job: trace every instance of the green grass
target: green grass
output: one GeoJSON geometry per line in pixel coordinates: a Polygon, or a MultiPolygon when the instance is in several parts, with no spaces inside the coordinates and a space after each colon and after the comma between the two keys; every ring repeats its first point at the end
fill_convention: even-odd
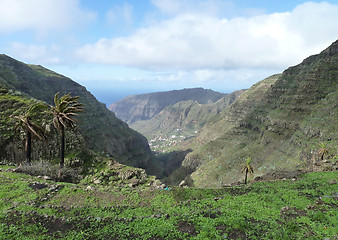
{"type": "Polygon", "coordinates": [[[53,191],[48,188],[34,190],[27,185],[32,182],[41,180],[24,174],[12,173],[2,170],[0,174],[0,239],[158,239],[322,239],[327,238],[334,239],[338,234],[337,185],[337,172],[318,172],[305,174],[295,181],[290,180],[270,182],[258,182],[245,186],[216,189],[174,188],[170,191],[160,190],[134,190],[126,188],[121,190],[103,190],[87,191],[85,185],[78,184],[46,182],[50,185],[59,185],[58,191],[53,191]]]}

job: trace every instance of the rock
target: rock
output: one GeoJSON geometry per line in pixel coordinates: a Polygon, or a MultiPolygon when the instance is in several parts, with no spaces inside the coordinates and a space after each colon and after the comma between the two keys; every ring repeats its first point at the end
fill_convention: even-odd
{"type": "Polygon", "coordinates": [[[316,200],[315,203],[315,204],[319,205],[323,205],[324,203],[324,201],[320,198],[316,200]]]}
{"type": "Polygon", "coordinates": [[[100,184],[102,181],[98,179],[96,179],[92,182],[95,184],[100,184]]]}
{"type": "Polygon", "coordinates": [[[327,182],[331,185],[337,184],[337,181],[333,179],[332,179],[327,182]]]}
{"type": "Polygon", "coordinates": [[[126,171],[120,172],[118,176],[123,180],[126,180],[131,178],[137,175],[135,173],[133,170],[128,170],[126,171]]]}
{"type": "Polygon", "coordinates": [[[187,185],[186,181],[184,180],[182,180],[179,185],[179,187],[183,187],[187,185]]]}
{"type": "Polygon", "coordinates": [[[49,187],[46,185],[47,184],[37,182],[33,182],[35,183],[30,183],[28,186],[34,189],[41,189],[49,187]]]}
{"type": "Polygon", "coordinates": [[[307,209],[314,209],[315,207],[315,206],[311,204],[307,206],[307,209]]]}
{"type": "Polygon", "coordinates": [[[140,179],[131,179],[131,183],[133,183],[134,185],[138,185],[142,182],[141,181],[140,179]]]}
{"type": "Polygon", "coordinates": [[[86,189],[87,191],[91,191],[95,189],[94,188],[90,186],[87,186],[86,189]]]}
{"type": "Polygon", "coordinates": [[[161,184],[163,183],[159,180],[157,179],[152,183],[152,187],[156,189],[160,189],[162,186],[163,185],[164,185],[165,188],[165,185],[163,184],[161,184]]]}
{"type": "Polygon", "coordinates": [[[290,209],[289,206],[286,206],[281,208],[281,212],[285,212],[289,210],[290,209]]]}

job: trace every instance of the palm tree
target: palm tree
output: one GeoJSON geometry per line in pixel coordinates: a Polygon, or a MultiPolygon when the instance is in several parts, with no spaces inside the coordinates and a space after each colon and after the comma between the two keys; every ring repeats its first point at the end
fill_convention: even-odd
{"type": "Polygon", "coordinates": [[[69,93],[59,98],[59,93],[56,93],[54,97],[54,102],[55,106],[51,106],[51,111],[53,115],[53,122],[54,126],[60,133],[61,146],[60,151],[60,166],[63,167],[64,165],[65,142],[65,129],[69,128],[71,129],[75,127],[75,121],[74,117],[78,115],[77,112],[83,112],[83,104],[78,102],[79,96],[72,97],[69,93]]]}
{"type": "Polygon", "coordinates": [[[320,159],[322,160],[324,159],[324,155],[329,153],[329,152],[324,143],[321,143],[320,146],[321,148],[317,151],[319,152],[317,152],[320,159]]]}
{"type": "Polygon", "coordinates": [[[25,131],[26,136],[25,145],[26,160],[27,160],[29,164],[31,161],[31,155],[32,149],[31,151],[32,146],[31,141],[32,143],[32,138],[36,137],[41,140],[43,140],[47,138],[47,133],[46,135],[45,129],[35,122],[34,122],[32,118],[36,113],[36,111],[40,111],[46,108],[46,106],[41,104],[42,103],[36,103],[29,107],[26,112],[22,114],[17,116],[13,116],[13,114],[11,117],[16,119],[17,123],[13,130],[17,131],[20,128],[25,131]]]}
{"type": "Polygon", "coordinates": [[[252,159],[250,157],[246,159],[246,163],[243,168],[242,167],[241,173],[245,172],[245,184],[247,184],[247,177],[248,173],[249,173],[253,174],[254,172],[253,168],[250,164],[252,159]]]}

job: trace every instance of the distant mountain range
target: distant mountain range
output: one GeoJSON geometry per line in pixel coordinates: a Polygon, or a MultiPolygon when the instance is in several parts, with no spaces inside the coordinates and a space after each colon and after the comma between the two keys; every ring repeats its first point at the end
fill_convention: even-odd
{"type": "Polygon", "coordinates": [[[226,95],[226,94],[221,93],[201,88],[194,88],[190,89],[176,90],[170,91],[136,95],[129,96],[123,99],[108,106],[108,109],[114,112],[118,118],[130,124],[139,121],[149,120],[162,111],[165,107],[170,106],[182,101],[188,101],[190,100],[195,101],[200,104],[204,104],[211,103],[215,102],[226,95]]]}
{"type": "Polygon", "coordinates": [[[190,89],[186,89],[129,96],[109,106],[109,109],[115,112],[116,116],[124,120],[134,129],[138,131],[147,137],[153,150],[159,152],[166,152],[175,148],[176,144],[180,143],[194,136],[204,125],[207,121],[236,100],[244,90],[239,91],[229,94],[225,94],[202,88],[194,88],[190,89]]]}

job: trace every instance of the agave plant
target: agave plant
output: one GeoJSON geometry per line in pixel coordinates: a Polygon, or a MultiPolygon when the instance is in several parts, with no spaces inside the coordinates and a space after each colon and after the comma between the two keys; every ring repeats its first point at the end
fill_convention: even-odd
{"type": "Polygon", "coordinates": [[[60,166],[62,167],[64,166],[65,144],[65,131],[67,128],[72,129],[75,127],[75,123],[76,119],[74,117],[78,115],[77,113],[84,111],[83,104],[78,102],[79,96],[72,97],[69,93],[60,97],[59,98],[59,93],[56,93],[54,97],[54,102],[55,106],[51,106],[51,111],[53,115],[53,124],[55,128],[59,131],[60,135],[61,144],[60,153],[60,166]]]}
{"type": "Polygon", "coordinates": [[[242,167],[241,173],[245,172],[245,184],[247,184],[247,179],[248,173],[249,173],[253,174],[254,172],[253,167],[251,165],[251,160],[252,160],[250,157],[246,159],[246,163],[243,168],[242,167]]]}
{"type": "Polygon", "coordinates": [[[32,138],[37,138],[41,140],[43,140],[47,138],[47,134],[44,128],[38,124],[33,120],[33,116],[38,112],[43,110],[46,109],[46,106],[40,103],[38,103],[31,105],[23,114],[16,116],[12,116],[14,115],[10,116],[18,121],[14,128],[14,129],[16,133],[18,129],[22,129],[25,133],[26,136],[25,145],[26,160],[27,160],[29,164],[31,162],[32,142],[32,138]]]}

